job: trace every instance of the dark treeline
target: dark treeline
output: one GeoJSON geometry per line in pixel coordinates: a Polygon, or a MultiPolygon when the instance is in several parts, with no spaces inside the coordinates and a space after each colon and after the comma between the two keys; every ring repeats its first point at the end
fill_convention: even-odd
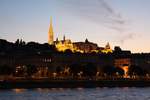
{"type": "MultiPolygon", "coordinates": [[[[69,67],[69,73],[65,73],[63,69],[60,68],[62,67],[57,67],[56,70],[57,76],[55,77],[59,77],[63,76],[68,77],[68,76],[70,77],[71,76],[76,79],[77,78],[80,76],[81,77],[87,77],[92,79],[92,78],[97,76],[97,69],[95,65],[94,67],[94,64],[90,63],[88,63],[85,65],[74,64],[69,67]],[[61,73],[62,72],[64,73],[61,73]]],[[[32,76],[33,75],[38,72],[38,68],[36,66],[32,65],[28,65],[23,68],[25,69],[17,70],[18,72],[16,75],[16,71],[15,67],[11,67],[6,65],[3,66],[0,66],[0,75],[11,75],[15,76],[31,78],[32,76]]],[[[115,77],[123,78],[123,77],[125,74],[124,70],[118,67],[110,66],[104,66],[102,69],[101,73],[99,75],[98,73],[98,77],[106,78],[110,78],[115,77]]],[[[129,69],[129,70],[128,74],[131,78],[135,76],[142,77],[146,76],[148,74],[147,71],[143,70],[138,66],[131,66],[129,69]]]]}
{"type": "MultiPolygon", "coordinates": [[[[120,59],[120,57],[125,58],[135,58],[139,60],[140,61],[142,61],[138,59],[150,59],[148,58],[150,54],[131,54],[131,52],[129,51],[122,51],[121,48],[117,47],[115,47],[113,53],[108,54],[98,53],[92,52],[94,53],[87,54],[83,54],[79,52],[74,53],[73,54],[71,50],[67,50],[64,52],[58,52],[55,46],[54,45],[50,45],[47,43],[42,44],[35,42],[29,42],[27,43],[22,40],[19,40],[19,39],[14,43],[6,41],[7,40],[0,39],[0,53],[1,59],[6,56],[8,55],[19,56],[23,57],[26,55],[37,55],[42,54],[40,55],[46,54],[44,55],[53,54],[63,54],[68,56],[71,55],[75,54],[76,55],[87,55],[87,57],[90,57],[92,55],[99,55],[99,57],[105,59],[103,60],[108,60],[108,58],[109,58],[115,61],[114,59],[120,59]],[[112,55],[113,59],[111,57],[112,55]]],[[[89,61],[88,63],[88,61],[85,63],[79,62],[73,63],[70,65],[65,69],[61,66],[57,66],[55,72],[57,77],[66,76],[70,76],[74,78],[81,77],[87,77],[92,78],[96,76],[105,77],[115,77],[119,76],[121,79],[125,75],[125,71],[123,69],[112,64],[111,66],[110,64],[102,66],[99,73],[99,71],[96,64],[89,61]],[[68,70],[68,72],[64,72],[67,68],[68,70]]],[[[10,75],[24,77],[30,77],[33,75],[34,75],[39,72],[39,71],[38,67],[29,63],[24,66],[19,66],[22,68],[16,69],[16,66],[10,66],[6,64],[2,65],[1,63],[0,67],[0,75],[10,75]]],[[[132,63],[128,70],[128,73],[127,73],[130,77],[139,76],[145,76],[149,74],[149,71],[143,69],[143,66],[137,65],[132,63]]]]}
{"type": "Polygon", "coordinates": [[[35,53],[47,51],[51,52],[55,52],[57,51],[55,47],[56,46],[50,45],[47,43],[42,44],[35,42],[29,42],[27,43],[22,40],[17,39],[17,41],[15,43],[9,42],[5,40],[0,39],[0,53],[3,54],[1,53],[6,54],[14,54],[12,53],[22,52],[22,54],[31,53],[35,53]]]}

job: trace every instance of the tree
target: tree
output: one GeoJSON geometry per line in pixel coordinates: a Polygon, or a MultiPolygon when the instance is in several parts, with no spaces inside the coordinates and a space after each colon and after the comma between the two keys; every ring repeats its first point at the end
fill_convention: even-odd
{"type": "Polygon", "coordinates": [[[20,42],[18,38],[15,43],[16,47],[17,45],[18,47],[20,42]]]}
{"type": "Polygon", "coordinates": [[[67,49],[63,52],[67,54],[72,54],[72,50],[68,49],[67,49]]]}
{"type": "Polygon", "coordinates": [[[62,70],[63,72],[63,69],[59,66],[56,67],[56,72],[59,76],[62,70]]]}
{"type": "Polygon", "coordinates": [[[116,71],[114,66],[106,65],[108,66],[104,66],[102,69],[103,74],[104,73],[108,76],[113,76],[114,75],[116,71]]]}
{"type": "Polygon", "coordinates": [[[37,66],[31,65],[30,64],[26,66],[26,72],[28,77],[30,77],[35,73],[38,71],[36,67],[37,66]]]}
{"type": "Polygon", "coordinates": [[[132,64],[129,68],[128,74],[131,76],[136,75],[141,76],[145,76],[146,75],[146,71],[145,71],[139,66],[133,65],[132,64]]]}
{"type": "Polygon", "coordinates": [[[125,73],[123,69],[119,67],[117,67],[115,68],[115,72],[116,72],[121,76],[123,76],[125,73]]]}
{"type": "Polygon", "coordinates": [[[82,71],[82,66],[81,65],[76,63],[77,64],[72,64],[70,67],[70,73],[74,74],[73,75],[73,77],[76,77],[79,72],[82,71]]]}
{"type": "Polygon", "coordinates": [[[4,66],[0,66],[0,75],[9,75],[13,74],[13,73],[15,69],[16,68],[11,67],[7,65],[2,65],[4,66]]]}
{"type": "Polygon", "coordinates": [[[91,77],[96,76],[97,70],[96,66],[92,63],[87,63],[83,68],[83,75],[86,76],[91,77]]]}

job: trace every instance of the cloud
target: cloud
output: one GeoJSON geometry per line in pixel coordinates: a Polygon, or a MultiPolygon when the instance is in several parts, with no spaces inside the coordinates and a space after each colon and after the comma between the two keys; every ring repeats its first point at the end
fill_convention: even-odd
{"type": "Polygon", "coordinates": [[[4,32],[0,32],[0,39],[8,36],[8,33],[4,32]]]}
{"type": "Polygon", "coordinates": [[[122,36],[120,40],[121,44],[124,44],[125,41],[129,40],[134,38],[137,34],[133,33],[128,33],[130,34],[124,34],[126,35],[122,36]]]}
{"type": "Polygon", "coordinates": [[[128,27],[130,25],[126,25],[128,24],[127,20],[125,20],[121,13],[117,13],[117,11],[110,6],[106,0],[63,0],[61,1],[62,3],[63,1],[65,10],[66,10],[73,15],[87,20],[90,21],[97,23],[102,26],[112,30],[115,30],[117,34],[118,32],[121,37],[120,42],[123,43],[127,40],[130,39],[134,38],[134,34],[130,32],[127,31],[129,30],[128,27]]]}
{"type": "Polygon", "coordinates": [[[116,11],[104,0],[63,0],[59,1],[64,3],[65,10],[66,10],[73,15],[78,16],[80,17],[88,20],[91,21],[98,23],[101,25],[110,29],[117,30],[115,31],[121,30],[123,29],[126,22],[125,21],[122,17],[121,14],[116,13],[116,11]]]}

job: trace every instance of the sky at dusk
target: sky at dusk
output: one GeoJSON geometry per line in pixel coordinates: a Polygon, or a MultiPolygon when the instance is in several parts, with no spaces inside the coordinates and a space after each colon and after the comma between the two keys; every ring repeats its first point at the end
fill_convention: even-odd
{"type": "Polygon", "coordinates": [[[150,23],[150,0],[0,0],[0,38],[10,41],[14,42],[18,38],[22,38],[26,41],[35,41],[40,43],[44,43],[48,41],[48,30],[50,22],[51,15],[53,19],[53,25],[55,36],[54,38],[59,37],[57,38],[62,39],[63,35],[72,40],[73,41],[85,41],[86,37],[90,41],[97,43],[100,46],[104,46],[108,41],[112,47],[119,46],[123,49],[131,50],[133,52],[150,52],[150,27],[149,29],[150,23]]]}

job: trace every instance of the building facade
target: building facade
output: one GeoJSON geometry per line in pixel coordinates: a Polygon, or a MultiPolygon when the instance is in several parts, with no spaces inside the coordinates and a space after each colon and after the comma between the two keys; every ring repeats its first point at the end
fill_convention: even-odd
{"type": "Polygon", "coordinates": [[[67,39],[66,40],[65,35],[62,40],[59,40],[57,37],[55,42],[53,39],[54,39],[54,34],[52,24],[52,18],[51,20],[49,30],[48,35],[49,33],[48,41],[50,42],[47,42],[51,45],[55,45],[58,51],[60,51],[64,52],[64,51],[69,49],[70,50],[73,52],[88,53],[96,52],[97,54],[98,52],[105,53],[112,53],[112,48],[111,50],[110,46],[108,42],[107,45],[104,47],[100,47],[95,43],[89,42],[87,38],[85,41],[86,42],[73,42],[69,39],[67,39]]]}

